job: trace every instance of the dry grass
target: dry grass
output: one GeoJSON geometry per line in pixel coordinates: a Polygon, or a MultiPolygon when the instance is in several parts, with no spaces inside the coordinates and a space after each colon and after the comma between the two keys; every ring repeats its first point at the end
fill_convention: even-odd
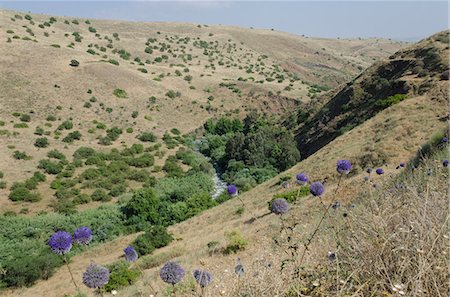
{"type": "MultiPolygon", "coordinates": [[[[139,23],[99,20],[90,20],[90,25],[85,24],[83,19],[79,19],[79,25],[63,23],[74,18],[57,17],[57,22],[43,29],[37,26],[48,20],[49,16],[31,14],[35,25],[23,19],[12,21],[16,11],[0,10],[1,41],[0,52],[0,78],[1,95],[0,120],[6,123],[2,128],[9,136],[0,134],[0,170],[5,173],[4,179],[9,186],[30,176],[35,169],[38,161],[43,158],[48,150],[57,149],[69,156],[79,146],[99,147],[97,137],[105,133],[97,128],[92,134],[87,131],[95,127],[94,120],[104,123],[109,127],[118,126],[123,129],[133,127],[134,133],[129,134],[124,132],[112,147],[119,147],[137,142],[135,137],[142,131],[152,131],[159,137],[175,126],[183,133],[190,132],[202,125],[207,118],[239,109],[238,116],[242,117],[248,109],[256,109],[272,114],[293,109],[300,101],[307,102],[308,85],[303,83],[334,86],[345,81],[373,62],[394,52],[405,44],[379,39],[355,40],[336,40],[302,37],[269,30],[252,30],[235,27],[213,26],[198,28],[196,24],[158,23],[139,23]],[[302,81],[295,81],[290,92],[283,89],[291,82],[287,79],[282,83],[264,81],[264,84],[237,81],[238,77],[253,77],[257,80],[266,78],[257,72],[248,74],[245,68],[220,66],[215,60],[216,70],[204,68],[211,63],[201,49],[191,45],[196,37],[209,42],[218,42],[220,54],[225,62],[230,61],[242,67],[258,63],[258,58],[267,55],[263,60],[267,71],[275,64],[281,64],[284,69],[298,74],[302,81]],[[146,40],[150,37],[168,43],[164,38],[191,37],[190,43],[186,45],[186,53],[192,54],[194,60],[185,62],[178,58],[170,58],[168,62],[140,65],[132,61],[137,56],[144,61],[166,53],[155,49],[153,54],[149,55],[144,52],[146,40]],[[74,144],[68,145],[53,137],[57,124],[72,117],[75,128],[82,133],[82,139],[74,144]],[[50,148],[38,149],[32,145],[36,137],[33,133],[38,125],[51,132],[50,148]],[[29,128],[19,129],[13,127],[19,120],[12,116],[13,112],[27,113],[33,111],[29,128]],[[123,60],[107,46],[106,35],[113,39],[114,49],[126,49],[133,57],[128,61],[123,60]],[[171,66],[171,64],[185,64],[194,78],[191,84],[174,74],[176,68],[183,72],[183,67],[171,66]],[[13,150],[24,151],[34,158],[30,161],[17,161],[11,157],[13,150]],[[226,88],[218,87],[221,82],[234,82],[242,91],[242,98],[226,88]],[[99,55],[87,54],[88,44],[97,44],[106,48],[106,53],[92,47],[99,55]],[[116,98],[113,94],[115,88],[124,89],[129,94],[127,99],[116,98]],[[165,93],[169,90],[181,91],[182,96],[174,99],[166,98],[165,93]],[[44,127],[47,115],[55,115],[57,120],[52,127],[44,127]],[[103,54],[120,62],[119,66],[100,61],[103,54]],[[82,106],[92,95],[99,100],[88,109],[82,106]],[[81,43],[75,42],[72,34],[76,30],[84,37],[81,43]],[[210,103],[215,110],[207,110],[199,105],[207,106],[210,94],[216,98],[210,103]],[[151,109],[147,107],[150,96],[157,96],[157,101],[151,109]],[[171,73],[159,82],[152,79],[162,73],[171,73]],[[71,59],[80,61],[80,66],[75,68],[68,65],[71,59]],[[14,36],[35,38],[36,42],[12,38],[14,36]],[[99,106],[100,102],[114,110],[111,114],[99,106]],[[89,26],[95,27],[101,38],[88,31],[89,26]],[[30,36],[23,26],[28,26],[36,36],[30,36]],[[140,111],[136,119],[131,118],[131,111],[140,111]],[[279,91],[281,96],[268,97],[269,90],[275,94],[279,91]],[[139,67],[147,68],[148,74],[137,71],[139,67]],[[236,50],[228,51],[228,45],[236,44],[236,50]],[[118,32],[120,40],[113,38],[113,32],[118,32]],[[71,42],[75,44],[73,49],[66,46],[71,42]],[[204,88],[210,88],[212,93],[205,93],[204,88]],[[61,48],[54,48],[51,44],[59,44],[61,48]],[[56,109],[57,105],[63,106],[61,110],[56,109]],[[92,90],[93,94],[87,94],[88,89],[92,90]],[[12,29],[13,34],[5,33],[12,29]]],[[[49,209],[53,192],[49,190],[41,191],[44,200],[31,206],[25,203],[12,203],[6,199],[9,190],[0,190],[2,212],[10,210],[18,212],[23,208],[29,208],[31,213],[49,209]]],[[[181,44],[171,43],[172,50],[181,50],[181,44]]]]}
{"type": "Polygon", "coordinates": [[[358,200],[359,207],[351,221],[352,227],[343,243],[340,260],[346,271],[352,274],[349,283],[343,286],[343,290],[358,291],[357,296],[379,295],[432,296],[448,296],[448,276],[447,272],[448,258],[448,229],[449,211],[448,207],[449,173],[448,169],[442,166],[441,161],[447,153],[438,155],[427,161],[417,170],[413,173],[405,174],[394,180],[373,195],[368,195],[358,200]]]}

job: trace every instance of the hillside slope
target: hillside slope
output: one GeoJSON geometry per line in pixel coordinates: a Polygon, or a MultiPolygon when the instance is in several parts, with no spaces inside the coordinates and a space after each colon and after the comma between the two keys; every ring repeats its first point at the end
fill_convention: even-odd
{"type": "MultiPolygon", "coordinates": [[[[268,202],[277,194],[293,191],[295,196],[298,189],[291,176],[290,189],[281,186],[280,177],[306,172],[311,181],[325,181],[326,190],[322,198],[324,204],[340,201],[340,207],[332,211],[330,222],[341,222],[342,217],[350,219],[341,223],[361,225],[366,218],[365,214],[369,211],[374,222],[383,222],[398,217],[402,218],[406,213],[400,212],[402,206],[396,204],[399,210],[394,216],[388,203],[384,202],[383,216],[379,216],[373,202],[396,200],[400,196],[389,187],[393,180],[407,171],[408,180],[402,185],[402,198],[415,203],[432,196],[434,205],[444,206],[442,197],[446,197],[448,172],[441,164],[443,156],[434,157],[425,163],[416,174],[411,174],[412,164],[407,165],[407,169],[399,169],[398,164],[410,160],[417,152],[418,146],[430,140],[430,135],[448,128],[448,82],[432,71],[426,80],[412,75],[407,82],[417,80],[419,86],[430,79],[430,88],[424,89],[410,97],[356,122],[356,127],[315,148],[307,158],[279,176],[195,217],[169,228],[177,240],[167,247],[160,249],[140,261],[145,269],[145,276],[134,286],[120,290],[121,296],[134,296],[140,292],[147,296],[151,291],[148,282],[159,291],[164,291],[166,287],[158,275],[162,263],[171,259],[179,261],[187,271],[187,278],[179,288],[181,296],[195,296],[190,276],[193,269],[204,266],[214,274],[214,281],[207,291],[212,296],[284,296],[293,284],[289,274],[281,274],[279,269],[286,250],[275,244],[274,239],[279,239],[281,227],[290,222],[294,222],[295,235],[299,243],[305,243],[320,220],[323,209],[320,199],[307,194],[291,205],[291,209],[284,221],[267,211],[268,202]],[[226,233],[237,230],[248,242],[247,249],[228,255],[221,252],[227,245],[226,233]],[[354,166],[350,175],[341,179],[336,172],[335,165],[338,159],[349,159],[354,166]],[[246,268],[245,278],[239,280],[233,272],[237,256],[246,268]],[[367,166],[375,166],[384,169],[384,175],[367,177],[365,170],[367,166]],[[210,242],[217,242],[217,249],[207,248],[210,242]],[[363,197],[388,197],[383,200],[363,198],[363,197]],[[417,185],[428,177],[429,183],[417,185]]],[[[334,280],[336,263],[328,261],[327,252],[336,251],[331,224],[326,220],[319,236],[313,241],[305,258],[299,290],[305,295],[336,295],[335,281],[339,288],[357,296],[365,296],[360,291],[373,289],[365,287],[364,280],[353,279],[347,275],[339,280],[334,280]],[[353,284],[362,285],[355,288],[353,284]]],[[[68,283],[66,270],[62,268],[55,276],[29,289],[7,292],[11,296],[27,296],[42,293],[48,296],[59,296],[64,293],[76,293],[63,285],[68,283]]],[[[439,212],[427,228],[433,228],[439,250],[444,241],[440,226],[433,223],[448,220],[439,212]]],[[[95,258],[99,263],[106,264],[118,259],[107,244],[105,250],[99,248],[95,258]]],[[[448,49],[437,40],[442,33],[425,41],[430,47],[441,49],[440,56],[448,55],[448,49]]],[[[424,60],[424,41],[406,50],[409,55],[424,60]]],[[[371,68],[354,81],[355,87],[359,85],[362,77],[374,79],[383,77],[373,75],[373,71],[381,68],[377,66],[371,68]]],[[[438,284],[434,287],[426,286],[427,292],[415,291],[418,295],[429,296],[445,287],[438,284]]],[[[380,294],[396,294],[384,284],[376,292],[380,294]]],[[[374,231],[384,239],[385,230],[393,231],[382,226],[374,231]]],[[[435,256],[437,268],[445,265],[443,257],[435,256]]],[[[408,221],[396,226],[398,231],[410,228],[408,221]]],[[[372,92],[375,98],[380,99],[389,94],[372,92]]],[[[407,252],[416,249],[414,242],[408,242],[407,252]]],[[[408,282],[406,286],[408,290],[418,290],[415,285],[408,282]]],[[[440,282],[443,269],[435,272],[436,279],[440,282]]],[[[129,243],[121,241],[116,248],[123,249],[129,243]]],[[[381,254],[378,243],[368,244],[381,254]]],[[[77,278],[81,277],[82,270],[78,269],[74,272],[77,278]]],[[[79,267],[76,263],[86,259],[74,258],[74,266],[79,267]]],[[[408,217],[413,219],[417,215],[408,211],[408,217]]],[[[426,234],[419,233],[425,241],[429,239],[426,234]]],[[[381,277],[382,281],[388,283],[392,280],[381,277]]],[[[424,216],[423,224],[431,222],[424,216]]],[[[430,271],[425,264],[425,272],[429,275],[430,271]]],[[[293,291],[288,296],[297,296],[293,291]]],[[[430,253],[434,255],[435,251],[431,248],[430,253]]],[[[372,111],[369,105],[366,111],[372,111]]],[[[369,238],[380,238],[376,235],[369,238]]],[[[340,118],[340,113],[334,116],[340,118]]]]}
{"type": "Polygon", "coordinates": [[[14,203],[6,198],[13,183],[29,178],[50,150],[55,149],[70,157],[81,146],[107,151],[140,142],[136,138],[143,132],[152,133],[156,136],[161,155],[155,161],[155,173],[173,151],[160,139],[175,127],[180,134],[194,131],[204,123],[206,119],[222,114],[233,114],[242,118],[249,111],[254,109],[267,114],[281,114],[308,102],[318,94],[351,78],[374,61],[391,54],[406,44],[380,39],[354,40],[337,40],[301,37],[275,31],[174,23],[140,23],[55,17],[0,10],[0,90],[0,172],[5,173],[0,182],[1,210],[18,212],[25,208],[31,213],[48,210],[54,193],[50,188],[51,178],[37,188],[44,198],[30,209],[28,204],[14,203]],[[116,128],[123,131],[115,140],[105,144],[102,140],[109,129],[116,128]],[[36,148],[35,140],[43,137],[49,138],[48,148],[36,148]],[[72,144],[63,140],[72,133],[80,133],[72,144]],[[71,121],[71,129],[60,128],[71,121]],[[80,65],[70,66],[72,59],[80,65]]]}
{"type": "Polygon", "coordinates": [[[391,105],[403,100],[409,100],[416,97],[425,96],[429,97],[436,101],[447,102],[448,96],[449,63],[448,59],[449,51],[449,31],[444,31],[425,39],[410,47],[401,50],[388,58],[376,63],[348,84],[320,98],[317,103],[313,105],[309,113],[302,110],[298,119],[301,123],[297,133],[297,138],[303,157],[307,157],[326,145],[332,140],[367,120],[391,105]]]}

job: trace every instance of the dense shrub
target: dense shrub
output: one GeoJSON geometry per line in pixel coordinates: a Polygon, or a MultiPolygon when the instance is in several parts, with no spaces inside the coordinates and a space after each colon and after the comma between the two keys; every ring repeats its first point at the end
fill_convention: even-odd
{"type": "Polygon", "coordinates": [[[137,229],[142,229],[149,225],[154,225],[160,223],[160,216],[158,212],[160,200],[156,193],[153,189],[149,188],[143,188],[134,192],[132,197],[127,204],[122,207],[122,212],[124,213],[126,220],[129,225],[135,225],[137,229]]]}
{"type": "Polygon", "coordinates": [[[69,120],[67,120],[63,122],[58,126],[57,130],[69,130],[73,128],[73,122],[69,120]]]}
{"type": "Polygon", "coordinates": [[[30,160],[31,158],[31,156],[29,156],[25,153],[27,152],[19,151],[14,151],[13,156],[15,159],[20,160],[30,160]]]}
{"type": "Polygon", "coordinates": [[[248,242],[240,232],[236,231],[233,231],[225,233],[225,236],[227,240],[227,245],[225,248],[224,252],[225,254],[236,253],[239,251],[243,250],[247,247],[248,243],[248,242]]]}
{"type": "Polygon", "coordinates": [[[116,262],[109,265],[106,267],[109,269],[110,273],[108,282],[103,288],[105,291],[110,292],[130,285],[136,282],[140,276],[140,272],[137,270],[129,268],[129,263],[123,260],[116,262]]]}
{"type": "Polygon", "coordinates": [[[80,140],[82,135],[81,134],[79,131],[72,131],[74,132],[70,132],[67,136],[62,139],[62,141],[68,143],[72,143],[76,140],[80,140]]]}
{"type": "Polygon", "coordinates": [[[107,202],[112,200],[111,196],[107,194],[104,190],[100,189],[96,189],[91,195],[92,202],[93,201],[98,201],[107,202]]]}
{"type": "Polygon", "coordinates": [[[15,187],[10,193],[8,197],[9,197],[10,200],[15,201],[38,202],[41,198],[38,193],[34,193],[30,192],[27,188],[20,186],[19,187],[15,187]]]}
{"type": "Polygon", "coordinates": [[[376,102],[376,106],[382,108],[386,108],[390,106],[398,103],[406,99],[408,95],[404,94],[395,94],[397,95],[390,96],[385,99],[379,100],[376,102]]]}
{"type": "Polygon", "coordinates": [[[133,246],[136,250],[140,256],[152,253],[154,249],[163,247],[169,244],[173,239],[173,238],[167,231],[165,227],[161,226],[153,226],[143,234],[139,235],[133,243],[133,246]]]}
{"type": "Polygon", "coordinates": [[[127,98],[128,96],[127,92],[125,90],[121,89],[115,89],[113,92],[114,95],[119,98],[127,98]]]}
{"type": "Polygon", "coordinates": [[[23,114],[20,116],[20,120],[23,122],[30,122],[31,120],[31,116],[27,114],[23,114]]]}
{"type": "Polygon", "coordinates": [[[74,59],[72,59],[69,65],[73,67],[78,67],[80,63],[76,60],[74,59]]]}
{"type": "Polygon", "coordinates": [[[38,168],[43,169],[46,173],[51,174],[57,174],[61,172],[64,168],[64,163],[60,161],[58,162],[52,161],[48,159],[43,159],[39,161],[38,168]]]}
{"type": "MultiPolygon", "coordinates": [[[[0,245],[2,248],[0,255],[0,260],[4,273],[0,273],[0,287],[13,287],[30,286],[40,279],[48,279],[53,273],[55,269],[63,264],[62,258],[57,255],[50,252],[47,243],[48,239],[55,230],[66,230],[71,233],[79,226],[89,226],[93,231],[94,240],[92,244],[113,239],[125,231],[121,214],[115,206],[103,206],[97,209],[93,209],[68,216],[54,213],[31,216],[0,216],[0,224],[2,228],[0,231],[0,245]]],[[[74,248],[72,250],[76,252],[79,250],[74,248]]]]}
{"type": "Polygon", "coordinates": [[[156,136],[151,132],[142,132],[141,134],[136,137],[141,141],[146,142],[155,142],[156,140],[156,136]]]}
{"type": "Polygon", "coordinates": [[[49,142],[47,138],[45,137],[41,137],[43,138],[37,138],[35,141],[34,146],[38,147],[39,148],[44,148],[48,146],[49,144],[49,142]]]}

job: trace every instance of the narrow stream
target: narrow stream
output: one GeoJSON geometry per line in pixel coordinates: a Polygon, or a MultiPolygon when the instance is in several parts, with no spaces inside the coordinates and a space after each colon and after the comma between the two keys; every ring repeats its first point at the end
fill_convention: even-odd
{"type": "MultiPolygon", "coordinates": [[[[212,164],[214,168],[214,174],[212,178],[214,185],[214,189],[212,195],[212,199],[215,199],[214,200],[227,189],[227,183],[220,178],[220,172],[218,167],[217,164],[212,163],[212,164]]],[[[200,153],[201,155],[200,149],[200,145],[202,141],[202,138],[194,140],[194,149],[195,151],[200,153]]],[[[210,160],[210,158],[206,156],[204,157],[210,160]]]]}

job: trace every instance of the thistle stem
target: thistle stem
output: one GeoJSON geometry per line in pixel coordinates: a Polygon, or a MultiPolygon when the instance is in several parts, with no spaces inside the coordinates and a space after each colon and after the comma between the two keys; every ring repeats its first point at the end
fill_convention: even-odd
{"type": "Polygon", "coordinates": [[[66,255],[64,255],[63,258],[65,263],[67,267],[73,283],[75,286],[78,292],[80,291],[78,286],[75,281],[73,274],[71,270],[68,262],[67,259],[66,255]]]}

